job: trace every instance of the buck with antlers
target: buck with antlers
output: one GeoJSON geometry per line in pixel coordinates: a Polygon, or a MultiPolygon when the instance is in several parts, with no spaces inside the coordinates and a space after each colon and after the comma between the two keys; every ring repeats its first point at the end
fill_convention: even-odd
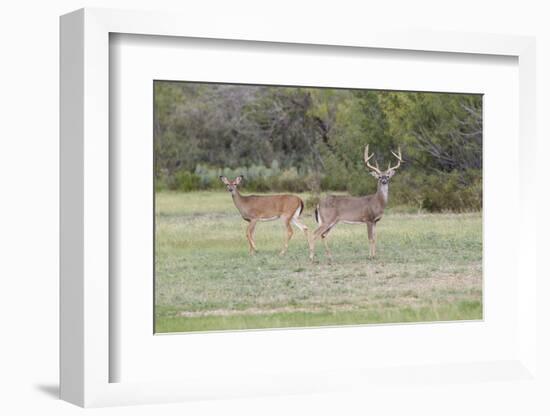
{"type": "Polygon", "coordinates": [[[370,254],[373,258],[376,253],[376,224],[381,219],[388,200],[388,185],[391,178],[402,162],[401,149],[397,153],[391,152],[397,159],[397,164],[392,167],[390,162],[386,171],[380,170],[376,161],[374,166],[369,163],[374,154],[369,155],[368,144],[364,153],[364,161],[373,176],[378,179],[377,193],[361,197],[339,196],[328,196],[320,201],[315,212],[315,219],[319,226],[315,231],[310,243],[310,260],[314,257],[315,240],[321,236],[324,243],[327,256],[333,259],[327,241],[327,237],[332,228],[339,222],[358,224],[367,223],[370,254]]]}
{"type": "Polygon", "coordinates": [[[242,175],[233,180],[229,180],[226,176],[220,176],[221,181],[226,185],[227,189],[232,195],[233,201],[236,207],[245,221],[249,222],[247,229],[246,235],[249,245],[249,253],[253,255],[256,251],[256,245],[254,239],[254,233],[257,222],[275,220],[281,218],[286,229],[284,244],[280,254],[282,255],[287,251],[289,242],[293,234],[291,223],[303,231],[309,244],[308,227],[298,220],[303,210],[304,204],[300,197],[292,195],[270,195],[260,196],[254,195],[244,196],[240,194],[237,188],[243,179],[242,175]]]}

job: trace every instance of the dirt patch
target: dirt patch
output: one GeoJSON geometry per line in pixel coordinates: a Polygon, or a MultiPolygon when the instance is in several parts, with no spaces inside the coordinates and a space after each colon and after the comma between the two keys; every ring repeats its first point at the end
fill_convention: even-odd
{"type": "Polygon", "coordinates": [[[303,313],[330,312],[351,311],[357,309],[354,305],[324,305],[324,306],[292,307],[266,308],[250,308],[237,310],[229,309],[220,309],[204,311],[179,311],[176,316],[189,318],[196,317],[221,316],[229,316],[252,315],[286,313],[303,313]]]}

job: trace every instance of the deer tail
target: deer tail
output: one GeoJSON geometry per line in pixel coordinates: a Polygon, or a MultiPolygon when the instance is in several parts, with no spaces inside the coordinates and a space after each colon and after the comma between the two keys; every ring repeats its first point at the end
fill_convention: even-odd
{"type": "Polygon", "coordinates": [[[316,207],[315,212],[315,221],[320,225],[322,225],[322,222],[319,211],[319,203],[316,207]]]}

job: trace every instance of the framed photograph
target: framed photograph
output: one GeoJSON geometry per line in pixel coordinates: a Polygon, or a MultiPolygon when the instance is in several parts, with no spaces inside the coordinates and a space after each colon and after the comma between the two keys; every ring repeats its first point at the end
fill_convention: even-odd
{"type": "Polygon", "coordinates": [[[304,34],[268,27],[236,36],[229,26],[202,27],[185,18],[168,14],[86,9],[61,17],[61,397],[81,407],[365,389],[383,389],[389,382],[401,385],[466,382],[536,382],[536,320],[533,215],[526,215],[530,191],[528,177],[534,154],[534,39],[476,34],[376,33],[325,37],[324,32],[304,34]],[[519,226],[511,227],[509,218],[519,218],[519,226]]]}
{"type": "Polygon", "coordinates": [[[483,102],[482,94],[402,91],[212,83],[154,80],[155,242],[155,333],[439,321],[482,319],[482,188],[483,102]],[[315,248],[322,241],[326,258],[319,260],[315,248]],[[377,253],[378,235],[385,245],[377,253]]]}

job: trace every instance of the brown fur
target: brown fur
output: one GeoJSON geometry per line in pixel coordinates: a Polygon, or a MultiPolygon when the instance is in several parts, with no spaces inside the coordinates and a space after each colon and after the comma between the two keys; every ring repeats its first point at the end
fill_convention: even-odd
{"type": "Polygon", "coordinates": [[[249,222],[246,234],[249,245],[250,254],[254,254],[256,250],[256,245],[254,239],[254,235],[255,227],[258,221],[264,221],[275,220],[280,218],[283,222],[285,229],[284,244],[280,254],[284,254],[288,248],[288,244],[293,235],[291,223],[303,230],[309,244],[308,230],[307,226],[299,221],[299,217],[303,209],[303,201],[298,197],[294,195],[267,195],[263,196],[253,195],[244,196],[240,194],[237,188],[243,178],[241,176],[232,181],[224,177],[219,177],[225,185],[226,184],[228,191],[231,192],[234,204],[240,213],[243,219],[249,222]]]}
{"type": "Polygon", "coordinates": [[[371,174],[378,179],[377,193],[361,197],[341,196],[328,196],[321,200],[315,212],[315,218],[319,226],[315,231],[310,242],[310,259],[313,259],[315,242],[317,238],[322,238],[327,256],[331,259],[332,257],[327,241],[327,237],[332,228],[340,222],[359,223],[363,223],[367,224],[370,252],[371,256],[374,257],[376,253],[376,224],[382,217],[388,201],[389,187],[389,180],[395,174],[395,170],[399,167],[402,160],[400,150],[396,153],[391,152],[398,160],[398,164],[392,168],[389,164],[387,171],[381,172],[377,164],[373,167],[368,161],[374,156],[368,154],[368,144],[365,149],[364,157],[366,166],[371,170],[371,174]]]}

